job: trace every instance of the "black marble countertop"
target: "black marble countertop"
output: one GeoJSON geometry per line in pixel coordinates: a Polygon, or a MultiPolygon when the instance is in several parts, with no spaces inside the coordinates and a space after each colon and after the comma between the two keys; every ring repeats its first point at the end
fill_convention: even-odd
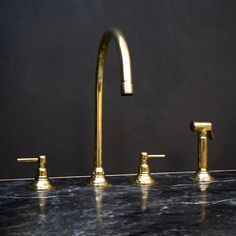
{"type": "Polygon", "coordinates": [[[112,235],[215,235],[236,235],[236,171],[228,171],[226,172],[213,172],[216,181],[206,186],[200,186],[189,179],[191,173],[158,174],[153,176],[158,179],[158,186],[138,186],[131,183],[135,176],[125,176],[109,177],[112,186],[104,188],[96,188],[82,185],[87,182],[89,178],[74,178],[52,179],[55,189],[45,193],[38,193],[25,188],[31,182],[28,180],[0,181],[0,235],[112,235]]]}

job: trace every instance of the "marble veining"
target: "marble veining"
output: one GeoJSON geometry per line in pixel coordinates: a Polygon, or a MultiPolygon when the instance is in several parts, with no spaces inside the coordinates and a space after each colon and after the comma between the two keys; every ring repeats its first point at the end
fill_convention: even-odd
{"type": "Polygon", "coordinates": [[[4,181],[0,182],[0,235],[120,235],[124,236],[133,235],[227,235],[236,235],[236,171],[216,172],[212,173],[216,181],[208,185],[199,185],[190,181],[190,173],[153,175],[158,181],[158,185],[152,186],[138,186],[132,184],[133,176],[110,177],[111,186],[104,188],[89,187],[84,185],[90,178],[55,179],[51,181],[57,186],[54,190],[44,193],[38,193],[25,188],[31,182],[27,180],[4,181]]]}

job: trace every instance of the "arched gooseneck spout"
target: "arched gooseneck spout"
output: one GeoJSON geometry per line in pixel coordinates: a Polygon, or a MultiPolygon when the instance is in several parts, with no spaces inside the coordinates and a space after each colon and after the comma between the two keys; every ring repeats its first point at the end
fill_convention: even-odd
{"type": "Polygon", "coordinates": [[[96,97],[95,110],[96,114],[95,131],[95,152],[94,169],[90,183],[90,185],[97,186],[104,186],[108,185],[104,172],[102,165],[102,109],[103,91],[104,69],[106,55],[109,43],[112,37],[114,38],[117,48],[119,52],[121,67],[121,95],[133,95],[133,88],[131,70],[130,56],[128,48],[126,41],[122,32],[117,29],[111,29],[106,31],[103,36],[101,40],[98,52],[97,60],[96,77],[96,97]]]}

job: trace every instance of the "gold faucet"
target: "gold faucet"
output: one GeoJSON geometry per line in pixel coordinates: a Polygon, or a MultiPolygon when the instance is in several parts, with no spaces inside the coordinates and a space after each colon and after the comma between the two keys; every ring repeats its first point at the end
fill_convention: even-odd
{"type": "Polygon", "coordinates": [[[213,179],[208,172],[207,167],[208,169],[208,139],[213,140],[214,138],[212,130],[212,123],[208,122],[190,122],[190,127],[192,131],[198,131],[198,169],[195,175],[192,179],[195,181],[200,182],[211,182],[213,179]]]}
{"type": "Polygon", "coordinates": [[[94,170],[89,184],[95,186],[107,186],[108,184],[104,172],[102,165],[102,108],[103,90],[104,68],[105,60],[108,47],[111,38],[114,38],[116,44],[118,49],[120,58],[121,66],[121,75],[122,73],[121,82],[121,95],[133,95],[133,88],[131,70],[130,56],[126,40],[122,32],[115,28],[109,30],[105,32],[101,40],[98,52],[97,60],[96,75],[96,97],[95,108],[96,112],[95,131],[95,151],[94,170]]]}
{"type": "Polygon", "coordinates": [[[23,158],[17,158],[17,162],[35,163],[39,163],[35,178],[31,185],[28,187],[37,191],[42,191],[49,190],[53,188],[53,186],[50,182],[48,178],[47,170],[45,166],[46,164],[46,156],[44,156],[42,155],[37,158],[36,157],[28,158],[29,157],[23,158]]]}

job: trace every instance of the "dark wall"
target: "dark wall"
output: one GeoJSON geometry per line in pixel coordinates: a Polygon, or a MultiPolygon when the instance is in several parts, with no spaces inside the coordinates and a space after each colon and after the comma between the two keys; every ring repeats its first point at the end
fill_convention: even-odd
{"type": "Polygon", "coordinates": [[[120,76],[118,54],[113,41],[109,48],[105,72],[104,111],[104,166],[107,174],[118,173],[134,173],[137,169],[139,152],[163,153],[167,155],[166,159],[150,161],[151,171],[179,171],[196,169],[197,159],[197,134],[190,131],[189,126],[190,121],[212,121],[214,126],[215,140],[209,144],[209,169],[236,169],[236,123],[235,94],[236,78],[236,2],[228,0],[202,0],[197,1],[181,0],[150,0],[146,1],[124,0],[115,1],[105,0],[92,1],[88,0],[0,0],[0,167],[0,178],[28,177],[33,176],[35,167],[29,164],[16,164],[17,156],[48,155],[49,176],[80,175],[88,175],[92,172],[94,136],[94,100],[96,56],[100,39],[104,31],[112,26],[116,26],[123,31],[127,39],[131,54],[135,94],[131,97],[120,97],[119,86],[120,76]]]}

